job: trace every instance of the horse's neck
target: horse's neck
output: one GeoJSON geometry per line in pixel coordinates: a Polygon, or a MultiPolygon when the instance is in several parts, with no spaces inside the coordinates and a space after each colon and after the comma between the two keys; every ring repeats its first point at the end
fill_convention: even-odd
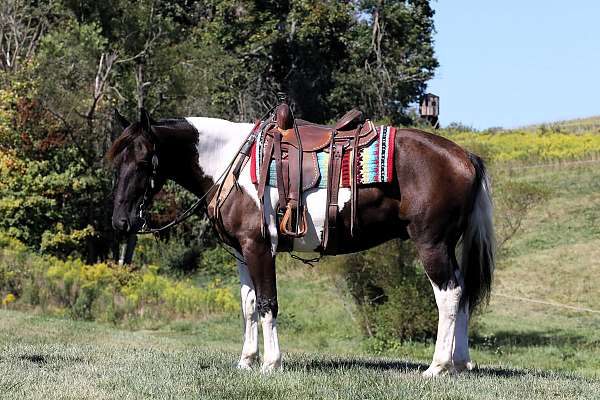
{"type": "Polygon", "coordinates": [[[221,176],[252,129],[253,125],[246,123],[237,123],[219,119],[199,117],[189,117],[185,119],[198,131],[198,141],[196,146],[198,154],[198,164],[205,175],[211,178],[213,182],[221,176]]]}

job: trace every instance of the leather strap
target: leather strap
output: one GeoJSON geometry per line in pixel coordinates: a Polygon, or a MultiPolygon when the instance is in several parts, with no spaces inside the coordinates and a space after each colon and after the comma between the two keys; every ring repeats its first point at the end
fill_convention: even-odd
{"type": "Polygon", "coordinates": [[[269,168],[271,160],[273,153],[273,140],[271,136],[266,136],[263,143],[263,151],[262,158],[260,166],[260,172],[258,185],[257,190],[257,195],[259,199],[259,205],[261,216],[262,216],[260,225],[261,229],[261,235],[266,238],[266,228],[264,218],[264,193],[268,178],[269,172],[269,168]]]}
{"type": "Polygon", "coordinates": [[[273,140],[270,136],[266,136],[264,140],[262,159],[261,161],[260,170],[259,180],[257,190],[258,198],[262,200],[264,196],[265,187],[267,183],[269,172],[269,168],[271,160],[273,153],[273,140]]]}
{"type": "Polygon", "coordinates": [[[335,254],[337,247],[338,234],[337,229],[337,217],[339,209],[338,200],[340,176],[345,142],[335,142],[335,136],[331,143],[330,148],[328,191],[327,198],[325,223],[322,241],[323,254],[335,254]]]}
{"type": "Polygon", "coordinates": [[[284,180],[283,178],[284,172],[283,170],[284,168],[282,160],[282,155],[281,144],[282,134],[278,131],[274,131],[273,135],[274,139],[274,156],[276,164],[276,171],[277,177],[279,197],[279,202],[278,209],[281,210],[287,207],[287,203],[286,189],[283,184],[284,180]]]}
{"type": "Polygon", "coordinates": [[[233,188],[238,186],[237,181],[238,183],[239,174],[245,167],[250,158],[248,155],[239,153],[235,161],[239,168],[229,170],[225,178],[218,186],[208,205],[207,210],[209,218],[213,221],[214,226],[221,240],[225,243],[231,243],[227,238],[226,231],[220,214],[221,206],[228,198],[233,188]]]}
{"type": "Polygon", "coordinates": [[[357,209],[357,196],[358,186],[356,180],[357,180],[358,160],[358,154],[357,154],[359,150],[358,145],[360,133],[363,124],[359,124],[355,132],[353,140],[353,144],[350,174],[351,186],[351,226],[350,228],[351,234],[353,237],[355,232],[355,228],[357,225],[356,215],[357,209]]]}
{"type": "Polygon", "coordinates": [[[287,196],[288,201],[294,201],[298,204],[302,203],[301,202],[300,193],[301,189],[300,174],[301,176],[302,166],[299,162],[299,151],[288,151],[288,178],[289,186],[287,196]]]}

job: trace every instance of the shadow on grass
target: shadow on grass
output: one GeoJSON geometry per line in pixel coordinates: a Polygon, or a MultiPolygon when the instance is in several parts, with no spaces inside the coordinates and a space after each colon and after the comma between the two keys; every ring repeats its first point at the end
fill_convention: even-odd
{"type": "Polygon", "coordinates": [[[301,360],[290,360],[285,362],[285,368],[292,370],[317,371],[328,371],[340,369],[366,369],[383,371],[390,370],[418,371],[427,369],[428,365],[420,363],[416,363],[405,361],[374,360],[362,359],[342,359],[337,358],[333,359],[323,359],[301,360]]]}
{"type": "Polygon", "coordinates": [[[59,362],[72,363],[80,363],[84,361],[84,359],[80,357],[67,356],[61,355],[51,355],[31,354],[26,355],[21,355],[16,358],[20,360],[28,361],[41,366],[45,365],[49,363],[59,362]]]}
{"type": "MultiPolygon", "coordinates": [[[[345,370],[349,369],[356,370],[362,369],[378,371],[423,372],[428,368],[428,364],[405,361],[384,360],[368,359],[342,359],[338,358],[328,359],[298,359],[286,360],[285,365],[285,370],[315,372],[333,372],[336,370],[345,370]]],[[[470,371],[461,373],[460,376],[482,376],[502,378],[513,378],[525,376],[531,376],[543,378],[550,378],[554,377],[554,373],[550,371],[531,370],[507,368],[503,367],[482,366],[470,371]]]]}
{"type": "Polygon", "coordinates": [[[537,347],[553,345],[558,347],[575,346],[589,343],[589,339],[583,336],[566,334],[560,330],[549,330],[541,332],[526,332],[500,331],[488,336],[477,335],[471,338],[471,343],[474,348],[485,349],[493,349],[505,346],[508,347],[537,347]]]}

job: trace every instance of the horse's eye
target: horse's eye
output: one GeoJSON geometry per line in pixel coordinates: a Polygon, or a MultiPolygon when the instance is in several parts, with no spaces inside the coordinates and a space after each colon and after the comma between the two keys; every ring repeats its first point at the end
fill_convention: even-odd
{"type": "Polygon", "coordinates": [[[142,160],[137,162],[137,166],[140,168],[147,168],[149,166],[149,162],[145,160],[142,160]]]}

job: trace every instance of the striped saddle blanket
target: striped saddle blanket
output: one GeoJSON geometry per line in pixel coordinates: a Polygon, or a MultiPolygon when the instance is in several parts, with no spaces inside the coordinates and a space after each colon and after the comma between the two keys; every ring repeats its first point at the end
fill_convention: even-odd
{"type": "MultiPolygon", "coordinates": [[[[356,179],[358,185],[365,185],[375,183],[388,183],[392,181],[393,177],[394,142],[396,133],[396,128],[389,126],[376,126],[378,134],[374,140],[368,145],[360,149],[358,154],[356,179]]],[[[328,180],[329,153],[325,151],[320,151],[316,154],[321,177],[315,187],[326,189],[328,180]]],[[[346,151],[343,158],[340,183],[340,187],[350,188],[352,154],[346,151]]],[[[258,184],[257,177],[259,174],[259,166],[257,162],[260,156],[257,152],[260,147],[255,145],[252,150],[251,158],[252,180],[254,184],[258,184]]],[[[268,185],[275,187],[277,186],[275,163],[272,159],[269,168],[269,176],[268,185]]]]}

